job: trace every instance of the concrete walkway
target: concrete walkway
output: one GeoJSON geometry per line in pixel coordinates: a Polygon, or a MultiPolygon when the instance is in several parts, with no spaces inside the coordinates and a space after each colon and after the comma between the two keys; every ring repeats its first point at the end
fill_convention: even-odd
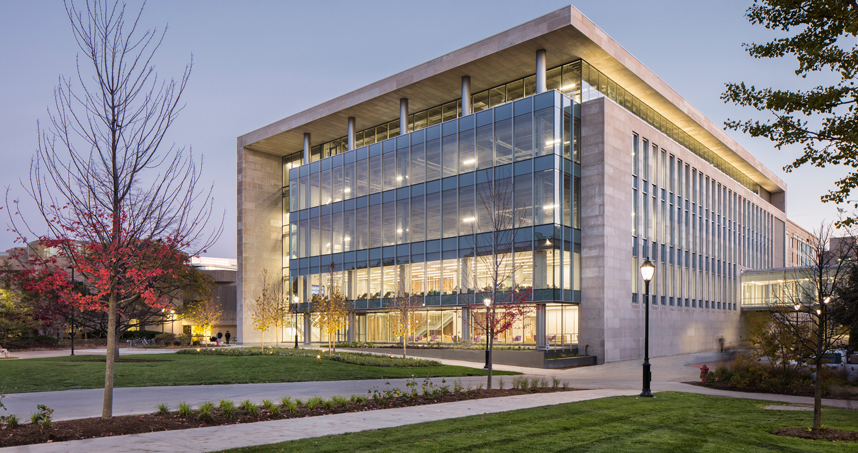
{"type": "Polygon", "coordinates": [[[590,390],[473,400],[403,408],[340,414],[285,420],[150,433],[27,446],[0,449],[0,452],[23,451],[39,453],[78,451],[100,451],[123,452],[141,451],[152,452],[201,452],[274,443],[307,438],[393,427],[440,420],[574,402],[615,396],[632,395],[636,392],[620,390],[590,390]]]}

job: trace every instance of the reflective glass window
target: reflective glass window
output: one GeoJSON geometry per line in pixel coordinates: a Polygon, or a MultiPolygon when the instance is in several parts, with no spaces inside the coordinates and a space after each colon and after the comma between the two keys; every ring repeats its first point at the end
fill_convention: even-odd
{"type": "Polygon", "coordinates": [[[454,134],[443,137],[442,164],[443,165],[442,174],[444,178],[458,174],[457,149],[457,142],[456,135],[454,134]]]}
{"type": "Polygon", "coordinates": [[[441,142],[439,138],[435,140],[432,140],[426,143],[426,182],[441,178],[441,142]]]}
{"type": "Polygon", "coordinates": [[[413,242],[423,241],[426,240],[425,233],[425,210],[424,198],[421,194],[421,196],[412,197],[411,200],[410,239],[413,242]]]}
{"type": "Polygon", "coordinates": [[[355,250],[356,233],[355,210],[348,210],[343,213],[343,222],[344,223],[343,230],[343,236],[342,240],[343,244],[343,251],[347,252],[355,250]]]}
{"type": "Polygon", "coordinates": [[[531,114],[527,114],[514,117],[514,139],[515,159],[516,161],[533,157],[532,156],[533,136],[533,128],[531,114]]]}
{"type": "Polygon", "coordinates": [[[495,165],[499,166],[511,163],[513,160],[513,144],[512,121],[510,118],[505,120],[499,121],[495,124],[495,165]]]}
{"type": "Polygon", "coordinates": [[[375,156],[369,159],[369,193],[372,194],[377,193],[382,191],[383,172],[382,169],[382,156],[375,156]]]}
{"type": "Polygon", "coordinates": [[[397,187],[404,187],[412,184],[410,177],[410,169],[409,148],[405,147],[396,151],[397,172],[396,177],[397,187]]]}
{"type": "Polygon", "coordinates": [[[476,163],[475,146],[474,142],[475,138],[475,132],[472,128],[459,133],[459,172],[464,173],[472,171],[476,168],[476,163]]]}
{"type": "Polygon", "coordinates": [[[321,192],[321,173],[310,174],[310,207],[316,207],[320,205],[321,192]]]}
{"type": "Polygon", "coordinates": [[[382,227],[382,246],[396,245],[396,217],[395,202],[389,202],[383,204],[382,214],[383,218],[382,227]]]}
{"type": "Polygon", "coordinates": [[[411,152],[410,184],[417,184],[422,183],[427,179],[425,178],[426,172],[426,158],[424,150],[424,143],[420,143],[411,146],[411,152]]]}
{"type": "Polygon", "coordinates": [[[478,169],[491,168],[493,165],[493,129],[491,124],[479,127],[476,131],[476,163],[478,169]]]}
{"type": "Polygon", "coordinates": [[[370,241],[369,236],[369,207],[357,208],[355,212],[356,214],[356,236],[357,240],[356,245],[357,250],[369,248],[370,241]]]}
{"type": "Polygon", "coordinates": [[[390,152],[383,154],[383,186],[382,190],[389,190],[397,188],[396,173],[396,152],[390,152]]]}
{"type": "Polygon", "coordinates": [[[410,214],[409,199],[404,199],[396,201],[396,244],[404,244],[410,242],[409,239],[410,226],[409,221],[410,214]]]}
{"type": "Polygon", "coordinates": [[[443,191],[442,196],[443,209],[442,207],[443,221],[442,225],[443,229],[443,237],[448,238],[457,236],[457,226],[458,222],[457,207],[457,189],[452,189],[443,191]]]}
{"type": "Polygon", "coordinates": [[[355,164],[351,163],[352,164],[346,164],[343,168],[343,181],[342,198],[345,200],[349,200],[354,196],[355,192],[355,164]]]}
{"type": "Polygon", "coordinates": [[[534,190],[533,188],[535,224],[542,224],[555,223],[554,218],[557,206],[556,207],[554,192],[554,170],[546,170],[534,173],[534,190]]]}
{"type": "Polygon", "coordinates": [[[332,169],[332,188],[333,186],[332,196],[333,202],[343,201],[343,167],[336,167],[332,169]]]}
{"type": "Polygon", "coordinates": [[[554,118],[555,108],[547,108],[538,111],[534,114],[536,143],[535,155],[538,156],[553,154],[555,147],[555,141],[554,118]]]}
{"type": "Polygon", "coordinates": [[[330,254],[332,251],[332,230],[331,215],[325,215],[320,217],[320,230],[321,234],[320,238],[321,254],[330,254]]]}
{"type": "Polygon", "coordinates": [[[369,222],[370,238],[369,248],[382,247],[382,204],[370,206],[369,222]]]}
{"type": "Polygon", "coordinates": [[[431,193],[426,195],[426,240],[435,240],[441,238],[441,215],[442,211],[441,206],[441,192],[431,193]]]}
{"type": "Polygon", "coordinates": [[[355,197],[365,196],[369,194],[369,160],[365,159],[366,160],[360,160],[355,163],[356,175],[355,182],[356,180],[355,197]]]}
{"type": "Polygon", "coordinates": [[[514,227],[523,227],[532,225],[533,219],[532,211],[533,205],[532,174],[527,174],[515,177],[513,186],[514,188],[515,223],[514,227]]]}
{"type": "Polygon", "coordinates": [[[321,173],[321,193],[320,204],[324,205],[332,203],[332,174],[331,170],[326,170],[321,173]]]}

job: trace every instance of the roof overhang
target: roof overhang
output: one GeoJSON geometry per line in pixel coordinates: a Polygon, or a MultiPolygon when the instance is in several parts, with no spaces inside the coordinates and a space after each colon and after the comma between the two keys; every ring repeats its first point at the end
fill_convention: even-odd
{"type": "Polygon", "coordinates": [[[547,49],[547,67],[551,68],[580,58],[587,61],[752,179],[770,193],[785,191],[785,183],[731,138],[717,125],[707,118],[575,8],[569,6],[336,98],[239,137],[237,146],[275,155],[284,155],[303,149],[303,133],[311,133],[313,143],[322,143],[347,135],[347,117],[355,117],[357,131],[398,118],[400,98],[409,98],[409,111],[418,111],[457,99],[461,93],[461,76],[471,76],[472,92],[477,92],[535,73],[535,50],[547,49]]]}

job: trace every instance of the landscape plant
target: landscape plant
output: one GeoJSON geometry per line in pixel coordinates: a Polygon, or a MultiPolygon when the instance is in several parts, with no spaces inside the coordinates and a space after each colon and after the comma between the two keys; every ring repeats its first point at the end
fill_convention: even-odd
{"type": "Polygon", "coordinates": [[[340,292],[341,285],[339,280],[342,278],[334,263],[330,263],[327,267],[326,275],[324,277],[322,292],[313,296],[312,301],[312,310],[314,314],[314,324],[322,329],[327,336],[329,358],[334,354],[334,344],[333,337],[338,331],[347,329],[349,325],[349,319],[354,307],[340,292]]]}
{"type": "MultiPolygon", "coordinates": [[[[140,21],[143,9],[128,17],[124,5],[93,0],[80,10],[73,3],[65,5],[73,37],[81,52],[75,72],[78,84],[62,76],[54,92],[54,105],[45,129],[39,124],[39,142],[32,164],[29,185],[25,187],[39,214],[39,223],[24,218],[17,208],[17,200],[7,202],[11,226],[23,244],[29,243],[27,236],[38,238],[39,245],[53,250],[88,283],[86,295],[67,290],[63,299],[70,300],[76,308],[107,313],[107,351],[102,418],[112,417],[114,366],[118,349],[117,328],[125,306],[143,304],[158,310],[169,305],[168,296],[159,292],[160,282],[175,278],[172,269],[187,262],[189,257],[205,250],[221,233],[217,227],[208,238],[201,238],[212,211],[210,192],[199,191],[200,167],[186,149],[163,145],[166,135],[182,108],[180,100],[192,69],[189,63],[179,81],[158,81],[153,58],[162,43],[165,34],[144,29],[140,21]]],[[[51,271],[56,280],[71,281],[62,265],[51,271]]]]}

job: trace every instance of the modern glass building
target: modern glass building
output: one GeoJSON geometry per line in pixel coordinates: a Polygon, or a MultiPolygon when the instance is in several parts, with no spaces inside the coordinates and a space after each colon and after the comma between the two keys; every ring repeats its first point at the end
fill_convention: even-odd
{"type": "MultiPolygon", "coordinates": [[[[479,341],[485,335],[471,326],[469,307],[495,286],[539,308],[496,341],[511,345],[586,350],[601,362],[642,356],[644,289],[637,270],[645,257],[656,263],[656,277],[651,285],[654,355],[714,349],[721,337],[734,344],[740,340],[740,273],[744,270],[784,267],[790,241],[786,241],[785,186],[775,175],[572,7],[567,7],[238,138],[238,210],[239,304],[253,304],[256,278],[262,269],[282,271],[284,300],[296,313],[298,334],[305,342],[320,341],[325,334],[313,327],[310,300],[323,291],[329,277],[355,308],[349,329],[338,333],[340,341],[396,342],[389,328],[389,306],[397,293],[420,299],[419,328],[412,341],[451,344],[479,341]],[[498,282],[492,281],[490,267],[499,256],[511,267],[498,282]],[[503,249],[486,246],[501,234],[503,249]]],[[[239,314],[239,337],[249,343],[259,336],[239,314]]],[[[291,341],[296,328],[288,327],[282,336],[291,341]]]]}

